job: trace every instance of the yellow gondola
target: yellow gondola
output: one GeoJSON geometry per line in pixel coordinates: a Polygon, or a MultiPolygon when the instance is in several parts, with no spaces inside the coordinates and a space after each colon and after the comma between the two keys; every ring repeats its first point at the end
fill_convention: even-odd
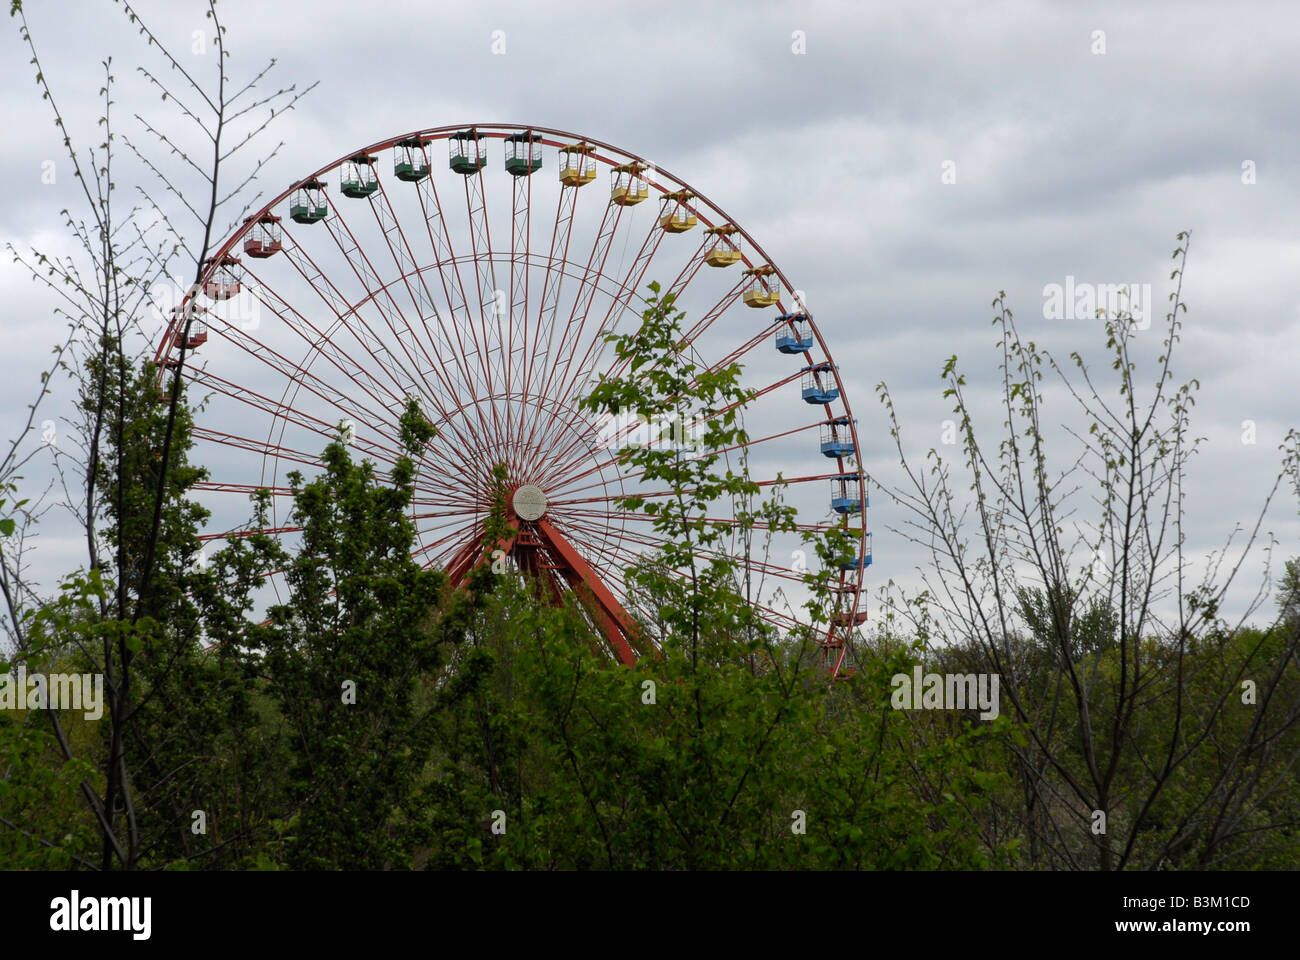
{"type": "Polygon", "coordinates": [[[615,166],[611,169],[612,175],[611,201],[619,205],[628,206],[637,204],[648,198],[649,186],[642,174],[646,168],[643,164],[634,162],[615,166]]]}
{"type": "Polygon", "coordinates": [[[741,258],[741,253],[737,242],[731,237],[736,231],[736,226],[728,224],[708,228],[706,233],[717,237],[714,245],[705,256],[705,263],[712,267],[724,268],[738,262],[741,258]]]}
{"type": "Polygon", "coordinates": [[[590,155],[596,149],[590,144],[580,142],[559,147],[559,178],[561,183],[567,186],[579,187],[593,181],[597,175],[595,159],[590,155]]]}
{"type": "Polygon", "coordinates": [[[744,303],[750,307],[761,308],[774,305],[779,302],[781,294],[779,282],[773,278],[774,268],[769,265],[745,270],[745,275],[751,278],[750,282],[744,292],[742,298],[744,303]]]}
{"type": "Polygon", "coordinates": [[[659,224],[661,228],[670,233],[683,233],[695,227],[698,222],[695,212],[687,206],[687,202],[692,196],[689,190],[681,190],[671,193],[664,193],[664,204],[660,213],[659,224]]]}

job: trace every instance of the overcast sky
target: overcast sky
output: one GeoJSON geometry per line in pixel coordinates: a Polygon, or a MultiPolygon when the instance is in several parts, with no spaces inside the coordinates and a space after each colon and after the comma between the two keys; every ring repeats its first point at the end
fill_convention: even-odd
{"type": "MultiPolygon", "coordinates": [[[[1194,465],[1187,497],[1189,556],[1215,549],[1238,523],[1251,525],[1279,467],[1278,443],[1300,417],[1297,384],[1300,365],[1300,86],[1297,82],[1300,10],[1294,3],[899,3],[480,3],[227,0],[221,4],[236,79],[275,57],[280,83],[321,84],[273,133],[287,144],[259,181],[269,192],[350,151],[406,130],[477,121],[525,122],[579,132],[649,158],[697,188],[747,228],[805,297],[846,378],[869,472],[887,486],[900,479],[874,385],[886,380],[896,399],[909,456],[939,445],[951,403],[942,399],[939,371],[954,352],[991,429],[997,377],[990,300],[1004,289],[1024,335],[1064,360],[1072,349],[1104,364],[1100,321],[1045,317],[1044,288],[1052,283],[1150,284],[1158,309],[1148,340],[1161,329],[1176,232],[1194,231],[1183,291],[1188,307],[1175,374],[1201,382],[1193,427],[1208,439],[1194,465]]],[[[0,51],[5,150],[0,151],[0,240],[61,250],[59,210],[80,201],[63,166],[53,185],[41,182],[44,161],[63,163],[56,132],[12,20],[7,20],[0,51]]],[[[101,58],[113,55],[123,133],[139,138],[129,114],[159,109],[132,69],[145,49],[115,3],[34,1],[27,12],[44,66],[77,137],[92,137],[101,58]]],[[[0,267],[6,350],[0,392],[5,436],[14,433],[58,329],[50,301],[6,257],[0,267]]],[[[873,491],[874,563],[870,580],[912,582],[924,556],[887,531],[905,519],[888,498],[873,491]]],[[[188,0],[138,4],[160,37],[189,59],[205,5],[188,0]]],[[[1289,557],[1300,553],[1295,498],[1284,494],[1266,521],[1289,557]]],[[[51,526],[37,568],[52,574],[78,548],[51,526]]],[[[1049,413],[1077,423],[1066,398],[1053,395],[1049,413]]],[[[1233,596],[1239,606],[1252,595],[1259,568],[1233,596]]]]}

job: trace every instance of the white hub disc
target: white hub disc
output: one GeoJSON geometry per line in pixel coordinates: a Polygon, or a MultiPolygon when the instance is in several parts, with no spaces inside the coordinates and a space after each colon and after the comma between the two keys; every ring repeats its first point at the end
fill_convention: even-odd
{"type": "Polygon", "coordinates": [[[547,502],[545,494],[536,486],[530,484],[519,487],[515,492],[513,498],[513,509],[520,518],[526,521],[535,521],[541,518],[545,513],[547,502]]]}

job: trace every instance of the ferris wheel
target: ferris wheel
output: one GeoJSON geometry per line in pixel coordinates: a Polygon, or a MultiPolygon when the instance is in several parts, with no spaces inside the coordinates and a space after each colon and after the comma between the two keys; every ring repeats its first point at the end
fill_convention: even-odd
{"type": "MultiPolygon", "coordinates": [[[[248,494],[261,489],[271,493],[270,535],[292,539],[290,471],[320,468],[320,449],[340,435],[383,476],[399,455],[397,420],[412,396],[439,430],[420,459],[411,512],[420,564],[445,570],[455,586],[498,549],[557,598],[575,592],[614,656],[628,664],[645,648],[639,599],[627,584],[626,569],[661,543],[649,515],[620,507],[621,498],[667,496],[619,460],[628,442],[660,442],[654,426],[583,412],[577,400],[604,376],[629,376],[605,336],[638,329],[652,280],[686,313],[680,349],[706,370],[739,362],[753,399],[742,410],[748,442],[723,452],[730,466],[798,508],[801,532],[842,528],[857,548],[832,562],[835,608],[819,630],[822,663],[840,675],[854,629],[864,621],[863,577],[872,555],[857,430],[838,365],[802,297],[744,229],[689,185],[638,156],[590,138],[537,126],[482,124],[426,129],[377,143],[332,162],[292,186],[238,228],[205,264],[197,287],[174,312],[156,353],[161,391],[173,371],[207,399],[193,429],[196,462],[210,465],[211,479],[195,487],[212,513],[204,540],[247,532],[248,494]],[[497,545],[485,542],[484,524],[497,492],[493,469],[505,464],[510,537],[497,545]]],[[[805,621],[800,602],[811,560],[799,534],[767,532],[761,543],[737,533],[730,542],[748,597],[765,621],[784,632],[805,621]]],[[[736,530],[734,507],[723,502],[709,519],[736,530]]]]}

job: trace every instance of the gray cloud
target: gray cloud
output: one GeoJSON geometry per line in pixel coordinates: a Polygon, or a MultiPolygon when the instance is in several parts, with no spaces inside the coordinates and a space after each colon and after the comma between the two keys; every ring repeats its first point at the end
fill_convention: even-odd
{"type": "MultiPolygon", "coordinates": [[[[994,429],[996,374],[989,300],[1004,288],[1024,333],[1064,359],[1073,348],[1104,364],[1099,324],[1042,318],[1043,286],[1065,280],[1151,283],[1163,312],[1175,232],[1195,230],[1184,292],[1190,305],[1175,367],[1202,384],[1195,424],[1208,438],[1189,483],[1189,553],[1200,556],[1253,516],[1277,469],[1277,442],[1300,417],[1295,391],[1300,328],[1296,90],[1293,64],[1300,14],[1286,3],[1001,4],[661,4],[652,9],[596,4],[384,4],[361,14],[353,2],[223,3],[235,76],[244,76],[274,55],[278,82],[322,85],[272,133],[286,146],[258,182],[268,195],[336,157],[404,130],[464,121],[531,122],[587,134],[644,155],[696,186],[752,233],[808,301],[847,381],[868,467],[885,483],[899,480],[874,388],[883,379],[893,388],[912,454],[934,446],[950,409],[936,378],[944,357],[957,352],[994,429]],[[1241,444],[1243,420],[1257,423],[1258,443],[1241,444]],[[1090,53],[1094,29],[1106,31],[1106,55],[1090,53]],[[1257,183],[1241,183],[1244,161],[1256,164],[1257,183]],[[807,54],[792,54],[793,31],[803,31],[807,54]],[[940,181],[944,162],[955,163],[956,184],[940,181]],[[505,55],[491,53],[496,30],[504,31],[505,55]]],[[[58,210],[81,202],[11,22],[0,72],[8,148],[1,159],[0,235],[18,244],[65,250],[58,210]],[[58,163],[58,184],[41,184],[41,163],[58,163]]],[[[72,19],[35,3],[29,14],[48,74],[78,138],[94,137],[100,58],[113,54],[122,134],[144,141],[130,114],[172,117],[134,69],[143,44],[111,5],[81,4],[72,19]]],[[[60,322],[50,319],[51,300],[9,263],[0,264],[8,374],[0,388],[6,436],[15,428],[60,322]]],[[[877,559],[869,579],[911,582],[924,557],[883,530],[902,521],[896,506],[879,496],[872,501],[877,559]]],[[[204,23],[198,3],[141,4],[160,36],[183,52],[204,23]]],[[[1295,503],[1283,501],[1267,523],[1290,553],[1300,552],[1295,503]]],[[[51,550],[46,580],[61,568],[70,550],[51,550]]]]}

